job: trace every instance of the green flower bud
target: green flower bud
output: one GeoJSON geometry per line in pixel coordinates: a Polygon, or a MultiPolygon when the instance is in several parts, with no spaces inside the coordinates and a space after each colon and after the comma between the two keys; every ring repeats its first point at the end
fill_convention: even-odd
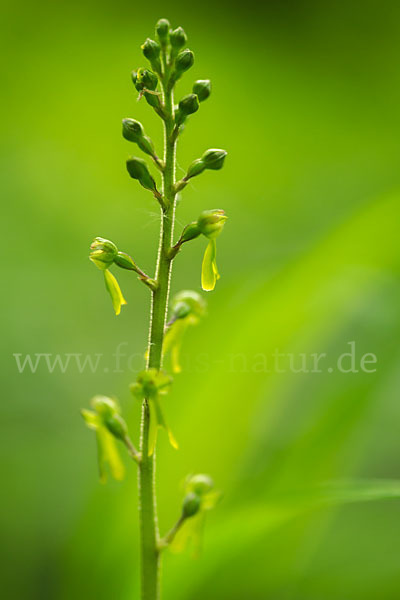
{"type": "Polygon", "coordinates": [[[192,517],[198,513],[201,507],[201,497],[193,492],[189,492],[185,497],[183,501],[182,514],[183,518],[188,518],[192,517]]]}
{"type": "Polygon", "coordinates": [[[150,61],[152,67],[155,71],[159,72],[161,71],[160,54],[160,45],[155,41],[148,38],[141,47],[143,51],[144,56],[150,61]]]}
{"type": "Polygon", "coordinates": [[[216,238],[221,232],[228,217],[225,214],[224,210],[220,209],[213,209],[211,210],[207,210],[202,212],[197,222],[198,227],[201,233],[210,239],[216,238]]]}
{"type": "Polygon", "coordinates": [[[111,415],[106,417],[105,417],[103,421],[105,426],[112,435],[118,439],[123,440],[125,439],[128,433],[128,429],[125,421],[118,412],[111,415]]]}
{"type": "Polygon", "coordinates": [[[184,318],[190,314],[200,317],[204,315],[206,310],[206,303],[203,297],[195,291],[189,290],[183,290],[175,295],[171,303],[171,307],[173,316],[176,319],[184,318]]]}
{"type": "Polygon", "coordinates": [[[106,270],[113,263],[116,256],[118,252],[118,250],[114,243],[110,241],[100,237],[96,237],[93,241],[90,247],[90,251],[89,258],[100,270],[106,270]]]}
{"type": "Polygon", "coordinates": [[[122,133],[124,138],[130,141],[134,142],[138,142],[139,139],[143,137],[144,133],[144,129],[140,122],[136,120],[128,118],[124,118],[122,122],[123,126],[122,133]]]}
{"type": "Polygon", "coordinates": [[[129,255],[123,252],[118,252],[117,255],[114,260],[115,264],[122,268],[133,271],[137,272],[137,266],[129,255]]]}
{"type": "Polygon", "coordinates": [[[182,516],[186,519],[190,519],[188,518],[193,517],[199,512],[201,505],[201,499],[198,495],[191,492],[188,493],[183,500],[182,511],[182,516]]]}
{"type": "Polygon", "coordinates": [[[138,72],[134,70],[131,73],[132,82],[139,93],[141,91],[141,87],[139,83],[138,82],[138,72]]]}
{"type": "Polygon", "coordinates": [[[183,98],[179,103],[179,106],[175,118],[175,123],[179,126],[183,124],[188,115],[195,113],[199,108],[199,102],[198,98],[196,94],[189,94],[183,98]]]}
{"type": "Polygon", "coordinates": [[[168,43],[169,35],[170,24],[168,20],[166,19],[161,19],[157,22],[156,27],[156,35],[157,35],[161,45],[164,49],[166,47],[168,43]]]}
{"type": "Polygon", "coordinates": [[[194,62],[194,55],[192,51],[188,49],[180,52],[177,57],[175,63],[175,80],[182,76],[183,73],[193,66],[194,62]]]}
{"type": "Polygon", "coordinates": [[[155,152],[153,142],[149,137],[145,135],[143,127],[140,122],[133,119],[125,118],[127,119],[123,119],[123,128],[122,133],[124,138],[128,140],[136,143],[142,151],[149,155],[153,156],[155,152]]]}
{"type": "Polygon", "coordinates": [[[185,242],[189,241],[198,237],[201,233],[198,227],[197,222],[198,221],[196,221],[187,225],[184,229],[182,233],[181,238],[182,243],[185,242]]]}
{"type": "Polygon", "coordinates": [[[137,91],[144,92],[144,95],[148,104],[157,109],[160,109],[160,100],[158,94],[150,93],[155,91],[157,87],[158,83],[158,78],[156,74],[151,71],[147,69],[140,68],[136,73],[134,71],[132,74],[132,78],[137,91]],[[148,92],[143,90],[146,90],[151,90],[148,92]]]}
{"type": "Polygon", "coordinates": [[[120,410],[118,405],[116,401],[108,397],[99,395],[94,397],[91,401],[91,405],[94,410],[98,413],[103,420],[112,416],[115,414],[119,414],[120,410]]]}
{"type": "Polygon", "coordinates": [[[160,45],[155,41],[149,38],[147,38],[143,45],[141,47],[143,51],[144,56],[149,60],[153,60],[154,58],[158,58],[160,54],[160,45]]]}
{"type": "Polygon", "coordinates": [[[129,174],[133,179],[137,179],[143,187],[152,191],[157,192],[156,184],[148,169],[147,165],[145,161],[139,158],[135,157],[130,157],[127,161],[126,165],[129,174]]]}
{"type": "Polygon", "coordinates": [[[174,51],[178,51],[179,50],[186,44],[187,40],[187,36],[185,32],[182,27],[178,27],[170,33],[170,42],[172,47],[174,51]]]}
{"type": "Polygon", "coordinates": [[[141,89],[145,88],[151,90],[156,90],[158,83],[158,79],[157,75],[150,70],[146,69],[140,68],[137,73],[136,85],[142,86],[139,88],[141,89]]]}
{"type": "Polygon", "coordinates": [[[197,159],[189,166],[188,171],[184,179],[186,181],[193,177],[198,175],[202,173],[205,169],[205,165],[203,160],[201,159],[197,159]]]}
{"type": "Polygon", "coordinates": [[[192,89],[193,93],[197,94],[200,103],[204,101],[210,96],[211,92],[211,81],[209,80],[197,80],[194,84],[192,89]]]}
{"type": "Polygon", "coordinates": [[[206,494],[212,490],[214,486],[214,482],[210,476],[205,474],[198,474],[190,477],[187,481],[187,489],[191,491],[200,496],[206,494]]]}
{"type": "Polygon", "coordinates": [[[200,174],[206,169],[214,170],[218,170],[222,168],[224,163],[225,157],[227,156],[227,152],[225,150],[217,149],[209,149],[204,153],[200,159],[197,159],[189,166],[188,171],[183,181],[187,182],[191,178],[200,174]]]}
{"type": "Polygon", "coordinates": [[[205,152],[201,158],[203,160],[206,169],[218,170],[222,168],[224,163],[225,157],[227,156],[227,152],[225,150],[217,149],[210,149],[205,152]]]}

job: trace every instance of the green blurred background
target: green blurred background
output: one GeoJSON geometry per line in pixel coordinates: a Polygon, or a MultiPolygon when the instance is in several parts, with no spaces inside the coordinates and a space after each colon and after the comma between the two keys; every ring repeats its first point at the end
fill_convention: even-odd
{"type": "MultiPolygon", "coordinates": [[[[225,498],[209,516],[202,556],[194,562],[188,554],[164,556],[163,597],[168,600],[227,599],[321,600],[398,599],[400,584],[400,501],[392,500],[327,508],[304,506],[303,499],[321,482],[358,478],[396,479],[400,474],[399,440],[399,294],[400,6],[398,2],[346,1],[190,2],[31,2],[3,2],[2,62],[3,67],[1,167],[4,324],[1,337],[3,357],[1,562],[4,599],[137,599],[139,594],[136,471],[129,461],[126,481],[98,484],[94,440],[78,413],[94,393],[117,394],[136,437],[140,410],[127,389],[140,367],[147,336],[148,291],[125,272],[118,276],[129,305],[115,318],[99,272],[87,260],[88,245],[95,235],[106,236],[132,255],[146,271],[153,272],[159,215],[151,196],[126,175],[124,161],[133,148],[120,135],[122,117],[139,118],[159,146],[161,141],[159,120],[144,101],[137,103],[129,72],[143,63],[140,46],[160,16],[186,28],[196,64],[178,86],[178,95],[188,93],[195,78],[211,78],[214,92],[185,130],[179,149],[179,173],[208,147],[224,147],[230,152],[223,171],[202,174],[185,192],[178,213],[178,228],[207,208],[223,207],[231,217],[217,245],[222,278],[208,300],[208,317],[186,336],[182,372],[164,406],[181,448],[176,453],[160,434],[157,471],[159,523],[164,532],[177,517],[182,495],[181,483],[188,472],[210,472],[225,498]],[[18,373],[14,353],[103,354],[97,373],[70,368],[18,373]],[[265,372],[260,363],[275,352],[299,354],[327,353],[319,373],[265,372]],[[347,351],[354,340],[358,366],[363,353],[376,354],[376,372],[340,373],[335,367],[336,357],[347,351]],[[133,359],[121,358],[121,373],[113,372],[117,345],[133,359]]],[[[172,293],[184,288],[199,289],[203,240],[187,246],[175,261],[172,293]]]]}

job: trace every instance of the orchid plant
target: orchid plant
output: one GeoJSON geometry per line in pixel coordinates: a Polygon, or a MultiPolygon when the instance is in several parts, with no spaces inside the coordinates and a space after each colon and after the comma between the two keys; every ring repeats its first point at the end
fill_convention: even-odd
{"type": "Polygon", "coordinates": [[[167,318],[172,264],[183,245],[201,236],[207,239],[201,270],[201,287],[206,291],[213,290],[219,277],[216,261],[216,239],[222,231],[227,218],[222,209],[204,210],[199,217],[184,228],[178,239],[174,241],[174,221],[177,198],[191,179],[208,170],[222,169],[227,152],[220,149],[208,149],[188,167],[186,176],[176,181],[176,150],[180,135],[188,123],[190,117],[211,94],[210,80],[198,80],[193,84],[192,93],[185,96],[175,106],[174,95],[176,82],[194,65],[194,53],[186,48],[187,36],[181,27],[172,30],[167,19],[160,19],[156,26],[156,41],[148,38],[142,46],[143,53],[151,68],[140,68],[132,72],[132,80],[140,99],[144,97],[146,101],[161,119],[164,133],[164,149],[162,159],[141,123],[131,118],[123,119],[122,136],[150,158],[161,179],[161,186],[157,182],[144,159],[132,155],[127,161],[127,170],[130,176],[151,193],[160,208],[160,230],[158,251],[154,277],[148,276],[127,253],[120,251],[112,241],[97,236],[90,247],[90,259],[103,273],[106,288],[110,295],[115,314],[120,314],[121,308],[126,302],[111,267],[132,271],[151,293],[151,305],[149,321],[149,336],[145,368],[130,387],[133,396],[141,402],[142,410],[140,443],[135,446],[116,399],[98,395],[91,400],[91,410],[81,410],[87,426],[96,432],[100,478],[104,483],[108,470],[115,479],[123,479],[124,467],[118,452],[118,442],[124,446],[139,470],[139,499],[141,578],[141,600],[156,600],[159,596],[159,572],[162,552],[176,540],[177,533],[187,527],[188,522],[199,523],[207,510],[213,507],[218,497],[211,477],[203,474],[192,475],[187,478],[180,515],[176,523],[162,538],[158,533],[155,490],[155,450],[159,428],[165,429],[172,447],[177,448],[178,444],[165,418],[162,399],[170,390],[173,378],[162,367],[165,354],[170,353],[173,374],[180,372],[179,350],[186,329],[200,320],[205,311],[205,300],[198,292],[183,290],[171,302],[169,319],[167,318]]]}

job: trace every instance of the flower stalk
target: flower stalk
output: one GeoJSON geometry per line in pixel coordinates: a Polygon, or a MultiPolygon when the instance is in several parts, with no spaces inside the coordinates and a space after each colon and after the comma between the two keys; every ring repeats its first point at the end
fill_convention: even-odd
{"type": "MultiPolygon", "coordinates": [[[[131,73],[135,88],[162,119],[164,143],[163,155],[161,160],[152,141],[146,134],[142,124],[131,118],[123,120],[123,137],[152,159],[159,172],[161,186],[157,184],[145,160],[132,155],[127,161],[127,169],[130,176],[153,195],[160,205],[160,227],[157,259],[154,278],[150,277],[140,268],[129,254],[119,251],[114,243],[104,238],[95,238],[90,251],[90,259],[103,273],[117,315],[126,302],[116,279],[109,269],[114,266],[126,271],[133,271],[150,290],[151,304],[146,369],[139,374],[136,382],[131,385],[132,394],[141,401],[141,427],[139,450],[134,446],[116,400],[97,396],[91,403],[96,412],[83,410],[82,414],[88,426],[96,431],[101,479],[105,482],[107,466],[115,478],[122,479],[124,468],[118,456],[117,441],[122,442],[131,457],[138,465],[141,580],[141,600],[159,600],[159,576],[161,551],[172,543],[180,529],[194,516],[199,517],[214,503],[206,500],[204,489],[191,483],[183,502],[181,515],[175,524],[163,538],[159,536],[156,507],[155,479],[156,445],[158,428],[166,429],[171,445],[175,448],[179,447],[164,417],[161,397],[168,392],[172,378],[162,370],[164,355],[170,353],[172,370],[175,374],[181,370],[178,358],[183,335],[189,325],[195,325],[205,313],[205,300],[196,292],[186,290],[179,293],[173,301],[171,318],[167,320],[172,265],[183,244],[204,235],[215,249],[215,239],[222,230],[226,217],[224,211],[219,209],[204,211],[198,219],[185,227],[178,241],[174,244],[174,226],[177,194],[185,187],[189,179],[208,169],[215,170],[222,168],[226,154],[225,150],[208,150],[189,167],[187,174],[180,182],[176,182],[176,148],[182,128],[212,92],[210,80],[197,80],[193,86],[193,92],[180,100],[176,108],[174,102],[174,85],[194,63],[194,53],[186,47],[187,36],[181,26],[172,31],[166,18],[156,24],[156,41],[148,38],[142,46],[143,53],[150,63],[151,69],[140,68],[131,73]]],[[[207,249],[203,261],[202,282],[206,281],[203,273],[210,271],[203,289],[212,290],[218,275],[215,262],[215,251],[211,259],[207,249]]],[[[201,481],[211,481],[210,477],[201,475],[201,481]]]]}

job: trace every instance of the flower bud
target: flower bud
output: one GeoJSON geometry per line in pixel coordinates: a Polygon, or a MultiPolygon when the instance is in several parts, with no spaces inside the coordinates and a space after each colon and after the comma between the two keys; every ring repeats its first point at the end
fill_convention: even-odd
{"type": "Polygon", "coordinates": [[[175,80],[182,76],[183,73],[193,66],[194,62],[194,55],[192,51],[188,49],[180,52],[177,57],[175,63],[175,80]]]}
{"type": "Polygon", "coordinates": [[[198,98],[196,94],[189,94],[183,98],[179,103],[178,109],[176,113],[175,120],[176,125],[180,126],[186,120],[187,116],[196,112],[199,108],[199,102],[198,98]]]}
{"type": "Polygon", "coordinates": [[[227,156],[227,152],[225,150],[217,149],[210,149],[205,152],[201,158],[203,160],[206,169],[218,170],[222,168],[224,163],[225,157],[227,156]]]}
{"type": "Polygon", "coordinates": [[[160,45],[155,41],[148,38],[141,47],[144,55],[149,61],[152,67],[155,71],[159,72],[161,71],[160,54],[160,45]]]}
{"type": "Polygon", "coordinates": [[[170,33],[170,41],[172,48],[176,53],[178,51],[186,44],[187,40],[187,36],[185,32],[182,27],[178,27],[170,33]]]}
{"type": "Polygon", "coordinates": [[[180,319],[184,318],[190,314],[199,317],[204,316],[206,309],[206,303],[203,297],[195,291],[189,290],[183,290],[175,295],[171,303],[172,314],[175,319],[180,319]]]}
{"type": "Polygon", "coordinates": [[[200,496],[190,491],[185,497],[183,501],[182,514],[183,518],[188,518],[192,517],[198,513],[200,509],[201,505],[201,500],[200,496]]]}
{"type": "Polygon", "coordinates": [[[193,93],[197,94],[200,103],[204,101],[210,96],[211,92],[211,81],[209,80],[197,80],[194,84],[192,89],[193,93]]]}
{"type": "Polygon", "coordinates": [[[115,400],[105,396],[98,395],[94,397],[91,401],[91,406],[100,416],[103,419],[110,417],[116,413],[119,414],[119,406],[115,400]]]}
{"type": "Polygon", "coordinates": [[[168,20],[166,19],[161,19],[157,22],[156,27],[156,34],[160,42],[161,46],[165,49],[168,43],[169,35],[170,24],[168,20]]]}
{"type": "Polygon", "coordinates": [[[131,75],[132,81],[137,91],[140,92],[142,88],[141,87],[138,81],[138,72],[135,70],[134,69],[131,73],[131,75]]]}
{"type": "Polygon", "coordinates": [[[116,256],[118,252],[118,250],[114,243],[110,241],[100,237],[96,237],[93,241],[90,247],[90,251],[89,258],[100,270],[104,270],[108,268],[113,263],[116,256]]]}
{"type": "Polygon", "coordinates": [[[152,141],[149,137],[145,135],[143,127],[140,122],[129,118],[125,118],[127,119],[123,119],[123,127],[122,131],[123,137],[129,141],[135,142],[139,147],[142,151],[151,156],[155,155],[154,154],[154,146],[152,141]]]}
{"type": "Polygon", "coordinates": [[[201,496],[204,494],[206,494],[212,490],[214,486],[214,482],[210,476],[205,474],[198,474],[190,477],[187,481],[187,489],[201,496]]]}
{"type": "Polygon", "coordinates": [[[148,169],[147,165],[145,161],[139,158],[135,157],[131,157],[127,160],[126,164],[129,175],[134,179],[137,179],[143,187],[152,191],[157,191],[155,182],[148,169]]]}
{"type": "Polygon", "coordinates": [[[140,68],[136,73],[136,80],[133,73],[132,76],[136,89],[140,92],[144,92],[144,95],[148,104],[157,109],[161,108],[160,107],[160,100],[158,94],[152,93],[156,90],[158,83],[158,78],[156,74],[151,71],[147,69],[140,68]],[[144,90],[151,90],[148,92],[144,90]]]}
{"type": "Polygon", "coordinates": [[[192,162],[188,169],[188,171],[184,179],[186,181],[191,178],[200,174],[205,170],[205,166],[204,161],[201,160],[203,159],[196,159],[196,160],[192,162]]]}
{"type": "Polygon", "coordinates": [[[145,88],[151,90],[156,90],[158,83],[158,79],[157,75],[150,70],[141,68],[137,71],[137,75],[136,84],[142,87],[140,89],[145,88]]]}
{"type": "Polygon", "coordinates": [[[123,137],[129,141],[136,142],[142,137],[143,137],[144,133],[143,127],[139,121],[130,118],[126,118],[122,120],[123,126],[122,133],[123,137]]]}
{"type": "Polygon", "coordinates": [[[129,255],[123,252],[118,252],[114,260],[115,264],[124,269],[125,269],[137,272],[137,266],[129,255]]]}
{"type": "Polygon", "coordinates": [[[208,238],[213,239],[217,237],[221,232],[228,217],[225,214],[224,210],[220,209],[214,209],[208,210],[202,212],[197,222],[198,227],[201,233],[208,238]]]}
{"type": "Polygon", "coordinates": [[[198,227],[197,222],[198,221],[196,221],[187,225],[184,229],[181,236],[180,240],[182,243],[185,242],[189,241],[198,237],[201,233],[198,227]]]}
{"type": "Polygon", "coordinates": [[[196,159],[189,167],[186,175],[183,180],[183,181],[187,182],[191,178],[200,174],[206,169],[214,170],[218,170],[222,168],[224,163],[225,157],[227,156],[227,152],[225,150],[217,149],[209,149],[204,153],[200,159],[196,159]]]}
{"type": "Polygon", "coordinates": [[[125,439],[128,433],[127,425],[124,419],[123,419],[119,413],[115,413],[111,415],[104,418],[103,421],[105,426],[112,435],[118,439],[123,440],[125,439]]]}

